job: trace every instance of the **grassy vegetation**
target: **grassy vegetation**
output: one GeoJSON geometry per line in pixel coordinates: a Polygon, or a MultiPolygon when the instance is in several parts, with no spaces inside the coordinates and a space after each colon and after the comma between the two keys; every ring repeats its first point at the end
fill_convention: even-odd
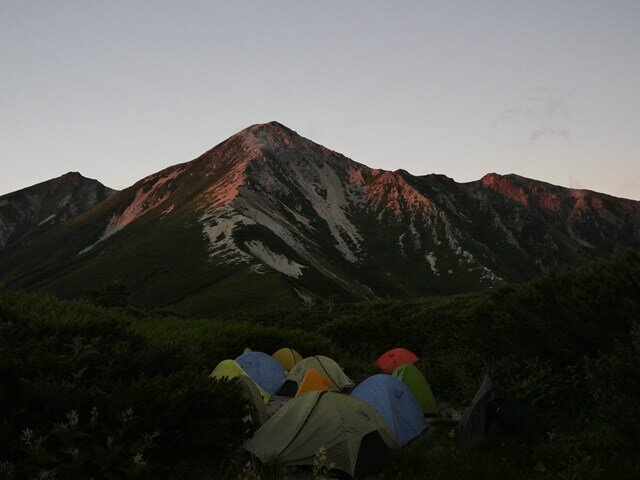
{"type": "Polygon", "coordinates": [[[170,345],[154,342],[130,329],[132,317],[81,303],[61,303],[49,297],[2,290],[0,296],[0,409],[3,413],[0,423],[1,468],[5,478],[54,478],[105,478],[155,477],[166,474],[171,478],[198,478],[198,472],[214,470],[239,447],[249,431],[242,421],[247,406],[238,397],[236,386],[212,381],[205,367],[186,355],[178,344],[170,345]]]}
{"type": "MultiPolygon", "coordinates": [[[[427,436],[394,453],[382,477],[386,479],[503,479],[638,478],[640,474],[640,265],[640,254],[630,251],[610,261],[591,262],[572,269],[558,270],[525,284],[475,294],[414,300],[320,305],[304,310],[250,312],[209,319],[191,319],[160,312],[148,312],[132,307],[103,308],[83,302],[60,302],[51,297],[0,289],[0,476],[6,478],[36,478],[42,472],[55,472],[58,478],[88,478],[90,472],[100,478],[240,478],[246,462],[239,447],[252,430],[241,421],[247,412],[233,385],[211,381],[207,375],[221,359],[237,356],[246,347],[271,353],[282,346],[293,346],[304,354],[325,354],[336,358],[356,381],[374,372],[373,360],[388,348],[404,345],[424,357],[422,366],[438,399],[463,407],[470,400],[486,372],[532,409],[550,434],[535,447],[511,445],[498,449],[483,445],[462,452],[448,435],[453,425],[442,423],[427,436]]],[[[102,294],[93,296],[100,304],[109,304],[102,294]]],[[[278,475],[262,473],[262,479],[278,475]]]]}

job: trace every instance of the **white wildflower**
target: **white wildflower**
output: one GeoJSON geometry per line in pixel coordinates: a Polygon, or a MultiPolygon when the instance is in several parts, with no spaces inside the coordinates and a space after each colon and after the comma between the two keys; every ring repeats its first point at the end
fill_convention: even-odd
{"type": "Polygon", "coordinates": [[[144,466],[148,463],[144,460],[142,452],[139,452],[133,457],[133,461],[135,465],[140,466],[144,466]]]}

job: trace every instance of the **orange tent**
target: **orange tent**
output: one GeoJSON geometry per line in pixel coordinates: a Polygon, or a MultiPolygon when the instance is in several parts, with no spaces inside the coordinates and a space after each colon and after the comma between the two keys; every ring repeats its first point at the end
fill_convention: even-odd
{"type": "Polygon", "coordinates": [[[383,372],[391,374],[397,367],[406,364],[413,364],[419,360],[418,356],[406,349],[402,348],[394,348],[394,349],[387,351],[378,358],[375,363],[383,372]]]}
{"type": "Polygon", "coordinates": [[[302,380],[295,396],[297,397],[305,393],[312,391],[328,391],[332,383],[330,379],[324,376],[314,369],[310,369],[305,375],[302,380]]]}
{"type": "Polygon", "coordinates": [[[304,358],[295,350],[291,348],[281,348],[272,355],[273,358],[279,362],[285,371],[290,371],[297,363],[304,358]]]}

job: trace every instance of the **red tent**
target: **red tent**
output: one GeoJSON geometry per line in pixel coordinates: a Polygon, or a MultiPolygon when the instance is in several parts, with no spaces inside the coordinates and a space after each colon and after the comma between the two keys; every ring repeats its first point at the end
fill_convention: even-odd
{"type": "Polygon", "coordinates": [[[376,361],[375,363],[384,373],[391,373],[399,366],[406,364],[412,364],[418,361],[419,357],[409,350],[402,348],[394,348],[381,355],[376,361]]]}

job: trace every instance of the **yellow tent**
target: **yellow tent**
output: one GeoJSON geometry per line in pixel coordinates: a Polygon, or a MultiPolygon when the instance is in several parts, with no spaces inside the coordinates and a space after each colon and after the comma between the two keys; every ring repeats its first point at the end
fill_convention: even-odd
{"type": "Polygon", "coordinates": [[[328,391],[332,383],[330,379],[321,375],[318,371],[314,369],[310,369],[305,375],[302,380],[295,396],[297,397],[301,395],[310,391],[328,391]]]}
{"type": "Polygon", "coordinates": [[[281,348],[272,355],[273,358],[278,361],[285,371],[289,371],[300,361],[304,358],[295,350],[291,348],[281,348]]]}
{"type": "MultiPolygon", "coordinates": [[[[218,379],[226,378],[231,379],[241,376],[247,376],[253,383],[253,380],[235,360],[224,360],[218,364],[211,374],[210,377],[218,379]]],[[[262,397],[265,404],[269,403],[270,394],[256,384],[256,386],[262,397]]]]}

